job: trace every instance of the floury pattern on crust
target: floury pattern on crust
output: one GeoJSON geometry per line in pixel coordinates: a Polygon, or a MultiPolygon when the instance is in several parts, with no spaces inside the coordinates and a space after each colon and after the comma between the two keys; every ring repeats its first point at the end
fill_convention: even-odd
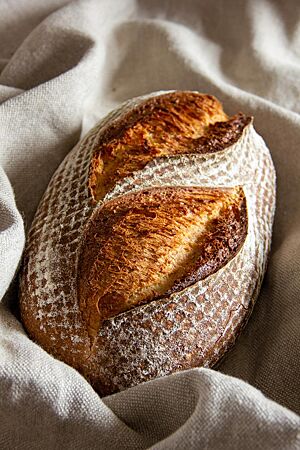
{"type": "Polygon", "coordinates": [[[97,205],[92,201],[88,188],[88,182],[90,163],[98,137],[110,124],[151,96],[144,96],[124,103],[94,127],[66,158],[55,173],[41,202],[29,235],[21,284],[21,311],[24,324],[31,337],[50,353],[73,366],[89,379],[97,391],[103,395],[121,390],[147,380],[190,367],[201,366],[209,367],[216,363],[233,343],[248,319],[261,286],[271,241],[272,226],[275,207],[275,172],[269,152],[262,139],[255,131],[251,123],[245,127],[241,136],[236,143],[216,153],[183,155],[153,159],[145,168],[122,180],[97,205]],[[224,187],[242,186],[247,200],[248,230],[246,239],[239,253],[216,273],[169,297],[135,308],[105,322],[92,346],[80,311],[77,290],[77,267],[84,231],[93,212],[104,203],[127,193],[158,186],[179,186],[224,187]]]}

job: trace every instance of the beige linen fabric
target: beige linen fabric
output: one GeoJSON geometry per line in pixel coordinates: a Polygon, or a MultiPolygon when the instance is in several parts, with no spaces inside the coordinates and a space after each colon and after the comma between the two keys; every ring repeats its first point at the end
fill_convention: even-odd
{"type": "Polygon", "coordinates": [[[299,356],[300,298],[300,201],[300,105],[300,8],[297,1],[248,0],[196,1],[79,0],[75,1],[49,0],[2,0],[0,6],[0,163],[4,171],[0,171],[0,356],[0,449],[253,449],[299,449],[300,409],[299,356]],[[101,116],[126,99],[162,89],[189,89],[214,94],[223,102],[229,115],[240,110],[255,117],[254,125],[269,146],[276,167],[278,180],[277,203],[272,251],[263,287],[249,324],[232,351],[221,363],[217,370],[196,369],[156,380],[112,396],[101,399],[75,370],[51,357],[27,337],[18,318],[16,282],[8,289],[19,264],[24,243],[23,219],[27,230],[39,201],[56,167],[78,140],[101,116]]]}

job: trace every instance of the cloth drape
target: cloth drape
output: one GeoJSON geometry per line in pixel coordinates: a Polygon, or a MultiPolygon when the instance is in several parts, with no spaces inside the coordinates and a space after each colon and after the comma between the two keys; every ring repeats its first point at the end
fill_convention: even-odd
{"type": "Polygon", "coordinates": [[[300,150],[300,9],[297,1],[246,0],[207,1],[85,0],[64,1],[60,0],[2,0],[0,4],[0,166],[0,371],[0,449],[7,449],[240,449],[300,449],[300,386],[299,379],[300,357],[300,275],[300,150]],[[267,272],[260,295],[249,323],[233,349],[215,370],[195,369],[152,381],[120,393],[101,399],[78,372],[49,355],[29,339],[21,324],[18,312],[17,274],[27,232],[40,199],[55,169],[80,138],[104,115],[126,99],[156,91],[173,89],[192,90],[213,94],[222,102],[228,115],[240,111],[253,116],[255,129],[262,135],[270,149],[277,173],[277,203],[272,248],[267,272]]]}

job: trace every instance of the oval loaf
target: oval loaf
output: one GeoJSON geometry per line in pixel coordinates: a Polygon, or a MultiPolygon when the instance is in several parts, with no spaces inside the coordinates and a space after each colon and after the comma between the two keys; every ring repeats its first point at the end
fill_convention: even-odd
{"type": "Polygon", "coordinates": [[[214,97],[194,92],[173,91],[157,93],[127,101],[95,126],[64,160],[54,175],[39,206],[28,237],[20,283],[20,306],[22,319],[29,336],[52,355],[76,368],[101,395],[107,395],[151,379],[192,367],[214,365],[233,344],[249,317],[261,286],[270,245],[275,203],[275,172],[269,152],[262,139],[253,129],[252,118],[240,113],[229,118],[214,97]]]}

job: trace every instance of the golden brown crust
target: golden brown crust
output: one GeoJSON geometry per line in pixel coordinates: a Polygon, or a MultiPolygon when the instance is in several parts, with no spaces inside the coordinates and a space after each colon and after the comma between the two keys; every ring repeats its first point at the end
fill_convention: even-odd
{"type": "Polygon", "coordinates": [[[154,97],[145,101],[108,127],[102,135],[97,143],[90,170],[89,185],[92,196],[97,200],[102,199],[109,190],[121,179],[144,167],[154,158],[194,153],[212,153],[222,150],[237,141],[246,125],[250,122],[251,118],[241,114],[229,118],[224,112],[221,105],[215,97],[208,95],[190,92],[174,92],[154,97]]]}
{"type": "Polygon", "coordinates": [[[236,255],[247,234],[246,200],[242,188],[220,189],[193,187],[162,187],[125,195],[104,204],[93,216],[86,231],[83,247],[79,260],[78,275],[78,289],[80,308],[91,337],[96,336],[103,321],[135,307],[177,292],[217,271],[236,255]]]}
{"type": "Polygon", "coordinates": [[[210,96],[188,92],[176,92],[127,102],[92,130],[66,158],[52,179],[38,210],[28,238],[21,280],[21,317],[28,334],[49,353],[80,371],[101,395],[107,395],[154,378],[197,366],[209,367],[217,362],[234,342],[248,318],[260,288],[270,242],[275,200],[275,173],[269,153],[262,140],[258,138],[248,118],[242,114],[228,118],[217,100],[210,96]],[[104,202],[94,202],[102,197],[104,202]]]}

